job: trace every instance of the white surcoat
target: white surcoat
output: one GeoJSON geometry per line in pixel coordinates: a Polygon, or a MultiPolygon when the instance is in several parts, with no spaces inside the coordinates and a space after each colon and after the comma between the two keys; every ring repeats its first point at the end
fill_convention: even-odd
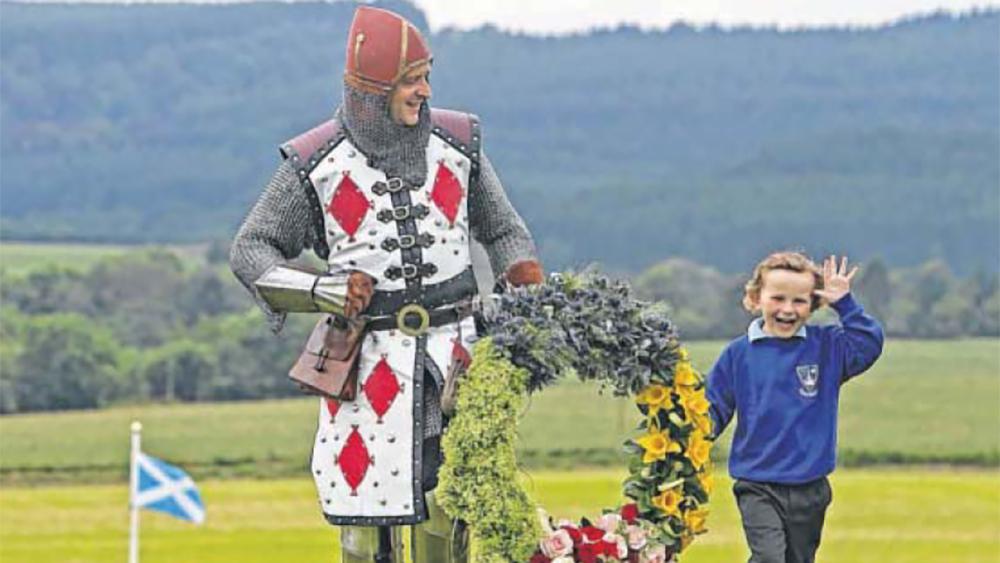
{"type": "MultiPolygon", "coordinates": [[[[470,147],[437,126],[430,135],[426,152],[428,174],[423,186],[410,186],[368,165],[365,157],[344,135],[335,135],[310,156],[292,157],[304,186],[314,192],[313,204],[322,211],[330,270],[361,270],[377,281],[369,314],[394,313],[401,305],[416,303],[430,309],[454,303],[456,297],[469,297],[476,290],[470,262],[470,234],[467,205],[470,182],[476,163],[478,143],[470,147]]],[[[421,453],[424,436],[424,371],[430,373],[441,390],[457,345],[469,350],[477,334],[472,317],[430,328],[414,337],[397,328],[367,332],[362,344],[357,397],[352,403],[320,399],[318,425],[311,462],[321,507],[328,521],[335,524],[385,525],[414,523],[425,519],[421,453]]],[[[473,139],[478,140],[478,131],[473,120],[473,139]]]]}

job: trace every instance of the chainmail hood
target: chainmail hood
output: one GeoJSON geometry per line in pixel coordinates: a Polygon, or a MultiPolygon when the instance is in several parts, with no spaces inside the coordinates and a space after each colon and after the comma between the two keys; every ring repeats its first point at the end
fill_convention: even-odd
{"type": "Polygon", "coordinates": [[[389,102],[391,94],[378,94],[366,92],[344,83],[343,105],[337,110],[336,116],[351,143],[367,156],[370,166],[382,171],[389,177],[400,177],[413,185],[420,186],[425,182],[427,174],[426,148],[431,132],[430,109],[426,101],[421,105],[419,121],[415,126],[407,126],[394,121],[391,116],[389,102]]]}

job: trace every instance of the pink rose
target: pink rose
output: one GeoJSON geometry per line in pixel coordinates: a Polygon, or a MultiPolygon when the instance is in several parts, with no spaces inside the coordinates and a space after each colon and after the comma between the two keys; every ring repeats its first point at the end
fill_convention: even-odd
{"type": "Polygon", "coordinates": [[[640,553],[640,563],[668,563],[665,545],[660,545],[658,546],[651,546],[640,553]]]}
{"type": "Polygon", "coordinates": [[[635,550],[640,550],[647,544],[647,532],[640,527],[632,525],[627,528],[627,542],[629,547],[635,550]]]}
{"type": "Polygon", "coordinates": [[[618,525],[621,521],[621,516],[614,513],[606,513],[599,518],[594,525],[606,532],[616,532],[618,525]]]}
{"type": "Polygon", "coordinates": [[[561,529],[554,532],[545,539],[540,542],[540,548],[543,554],[552,559],[572,553],[573,549],[573,542],[569,533],[565,530],[561,529]]]}

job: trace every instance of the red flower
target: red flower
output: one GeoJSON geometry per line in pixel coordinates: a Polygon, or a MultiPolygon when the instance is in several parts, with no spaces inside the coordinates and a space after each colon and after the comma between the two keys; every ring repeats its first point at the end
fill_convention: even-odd
{"type": "Polygon", "coordinates": [[[566,530],[569,534],[573,542],[574,546],[579,545],[582,541],[583,537],[579,529],[575,527],[571,526],[562,526],[562,529],[566,530]]]}
{"type": "Polygon", "coordinates": [[[599,554],[617,558],[618,554],[617,544],[605,541],[602,541],[597,544],[597,549],[599,554]]]}
{"type": "Polygon", "coordinates": [[[581,563],[596,563],[599,552],[597,548],[598,544],[592,543],[585,543],[578,546],[576,556],[577,554],[577,560],[581,563]]]}
{"type": "Polygon", "coordinates": [[[551,563],[550,559],[540,552],[536,552],[532,557],[528,563],[551,563]]]}
{"type": "Polygon", "coordinates": [[[580,531],[586,540],[590,542],[596,542],[601,540],[604,536],[606,532],[604,530],[591,526],[586,526],[580,529],[580,531]]]}
{"type": "Polygon", "coordinates": [[[634,502],[621,506],[620,515],[624,521],[625,520],[627,524],[634,524],[637,518],[639,513],[637,505],[634,502]]]}

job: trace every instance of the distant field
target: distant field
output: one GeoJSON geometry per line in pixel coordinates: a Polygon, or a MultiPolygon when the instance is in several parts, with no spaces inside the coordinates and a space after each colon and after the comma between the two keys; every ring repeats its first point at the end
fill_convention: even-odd
{"type": "Polygon", "coordinates": [[[2,243],[0,247],[0,269],[11,274],[20,275],[51,264],[55,264],[71,268],[85,270],[105,257],[123,254],[135,248],[121,245],[104,245],[57,243],[2,243]]]}
{"type": "MultiPolygon", "coordinates": [[[[832,475],[834,495],[817,561],[821,563],[892,563],[991,562],[1000,554],[1000,477],[993,471],[841,470],[832,475]]],[[[141,517],[141,560],[147,563],[219,563],[322,562],[339,561],[338,534],[323,522],[315,503],[313,484],[307,479],[269,481],[239,480],[200,482],[207,510],[207,524],[199,527],[144,510],[141,517]]],[[[123,485],[82,486],[4,489],[0,495],[0,560],[9,563],[103,562],[125,560],[128,534],[127,493],[123,485]]],[[[617,504],[622,471],[603,470],[570,472],[532,471],[524,476],[533,497],[556,518],[595,515],[603,507],[617,504]]],[[[728,479],[720,470],[710,506],[709,533],[699,537],[684,555],[682,563],[708,563],[746,561],[747,554],[728,479]]]]}
{"type": "MultiPolygon", "coordinates": [[[[258,402],[129,406],[100,411],[32,414],[0,417],[0,483],[124,480],[130,422],[135,419],[143,421],[145,450],[181,463],[199,477],[266,477],[295,476],[306,470],[315,424],[317,400],[303,399],[258,402]]],[[[889,341],[884,357],[872,371],[845,386],[841,406],[840,459],[843,466],[870,463],[959,463],[997,467],[1000,463],[1000,340],[889,341]]],[[[590,386],[568,381],[532,397],[521,427],[519,459],[524,466],[559,468],[616,465],[620,442],[639,419],[631,402],[600,395],[590,386]]],[[[713,362],[721,343],[691,343],[690,348],[696,364],[704,369],[713,362]]],[[[725,456],[729,430],[714,453],[717,458],[725,456]]]]}
{"type": "MultiPolygon", "coordinates": [[[[104,258],[140,250],[145,247],[139,246],[60,243],[4,243],[0,244],[0,270],[13,275],[24,275],[36,269],[54,265],[83,271],[88,269],[104,258]]],[[[167,247],[182,256],[200,259],[204,253],[205,245],[172,245],[167,247]]]]}

